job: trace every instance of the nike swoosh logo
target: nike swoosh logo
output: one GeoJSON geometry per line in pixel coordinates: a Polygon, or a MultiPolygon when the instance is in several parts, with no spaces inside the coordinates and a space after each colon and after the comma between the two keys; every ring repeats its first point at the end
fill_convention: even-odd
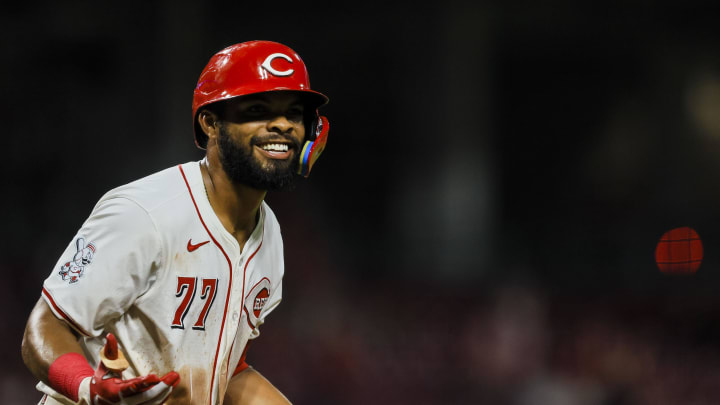
{"type": "Polygon", "coordinates": [[[191,239],[188,240],[187,248],[188,252],[192,252],[199,248],[200,247],[210,242],[209,240],[207,241],[196,244],[192,244],[191,239]]]}

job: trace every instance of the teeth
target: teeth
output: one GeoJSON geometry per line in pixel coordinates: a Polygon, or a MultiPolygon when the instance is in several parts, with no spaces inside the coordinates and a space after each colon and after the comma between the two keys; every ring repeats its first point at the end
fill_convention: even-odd
{"type": "Polygon", "coordinates": [[[288,145],[286,144],[265,144],[261,146],[263,150],[269,151],[286,152],[288,151],[288,145]]]}

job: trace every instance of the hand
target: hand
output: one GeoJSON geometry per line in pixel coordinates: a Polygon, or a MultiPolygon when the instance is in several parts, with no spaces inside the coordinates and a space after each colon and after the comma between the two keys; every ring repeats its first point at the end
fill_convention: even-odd
{"type": "Polygon", "coordinates": [[[87,403],[93,405],[159,405],[165,401],[179,381],[179,376],[176,372],[172,371],[161,377],[154,374],[123,380],[120,373],[127,367],[127,363],[118,348],[116,339],[113,334],[108,334],[106,346],[101,350],[101,361],[93,377],[89,378],[89,384],[82,384],[80,390],[79,397],[87,403]]]}

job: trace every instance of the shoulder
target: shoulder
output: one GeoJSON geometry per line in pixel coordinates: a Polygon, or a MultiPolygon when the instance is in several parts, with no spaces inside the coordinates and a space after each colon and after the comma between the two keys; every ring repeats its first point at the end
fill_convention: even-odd
{"type": "Polygon", "coordinates": [[[123,198],[132,201],[145,210],[149,212],[181,195],[183,192],[187,193],[180,168],[182,166],[173,166],[129,183],[115,188],[109,191],[102,197],[98,203],[99,205],[109,200],[123,198]]]}
{"type": "Polygon", "coordinates": [[[261,204],[261,207],[265,216],[265,221],[271,223],[275,224],[279,226],[277,218],[274,212],[270,207],[264,200],[261,204]]]}
{"type": "Polygon", "coordinates": [[[108,191],[96,204],[89,220],[116,227],[120,229],[145,229],[159,235],[172,234],[179,229],[184,229],[188,218],[192,218],[188,213],[194,210],[186,177],[199,176],[199,167],[195,161],[165,169],[108,191]]]}
{"type": "Polygon", "coordinates": [[[263,201],[261,207],[263,212],[264,220],[264,232],[266,236],[274,237],[275,236],[280,237],[281,234],[280,229],[280,225],[275,214],[268,204],[263,201]]]}

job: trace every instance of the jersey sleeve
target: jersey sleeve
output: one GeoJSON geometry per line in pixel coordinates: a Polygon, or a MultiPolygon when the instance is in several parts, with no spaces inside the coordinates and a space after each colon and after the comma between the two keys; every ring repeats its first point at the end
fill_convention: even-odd
{"type": "Polygon", "coordinates": [[[258,337],[260,333],[260,327],[265,321],[269,314],[275,310],[282,300],[282,281],[284,274],[284,246],[281,234],[280,226],[273,212],[268,206],[264,204],[266,227],[267,225],[267,235],[270,243],[270,255],[273,259],[270,268],[270,279],[274,281],[272,288],[270,289],[270,293],[257,318],[256,326],[250,335],[250,339],[254,339],[258,337]]]}
{"type": "Polygon", "coordinates": [[[267,317],[280,303],[282,299],[282,282],[279,282],[277,286],[274,288],[267,301],[256,320],[255,326],[252,330],[249,339],[256,339],[260,334],[260,326],[264,324],[267,317]]]}
{"type": "Polygon", "coordinates": [[[282,299],[282,282],[280,281],[275,289],[268,299],[268,301],[264,307],[262,311],[258,320],[258,326],[264,323],[267,317],[280,303],[282,299]]]}
{"type": "Polygon", "coordinates": [[[157,277],[157,270],[162,265],[162,244],[156,227],[148,213],[134,201],[120,196],[101,200],[67,247],[43,285],[43,297],[56,315],[64,319],[77,330],[87,336],[99,336],[108,322],[123,315],[137,298],[149,289],[157,277]]]}

